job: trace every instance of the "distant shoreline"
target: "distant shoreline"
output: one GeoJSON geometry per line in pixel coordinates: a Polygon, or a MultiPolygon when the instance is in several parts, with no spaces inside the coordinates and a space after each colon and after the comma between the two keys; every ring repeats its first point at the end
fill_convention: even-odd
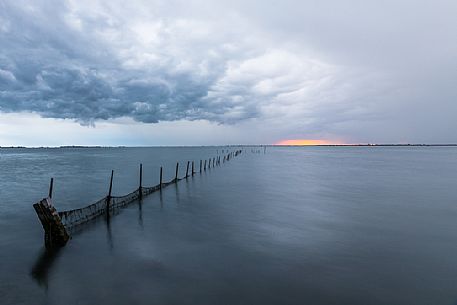
{"type": "Polygon", "coordinates": [[[457,147],[457,144],[328,144],[306,145],[294,145],[256,144],[250,145],[237,144],[233,145],[198,145],[178,146],[180,145],[172,146],[173,145],[166,146],[77,146],[79,145],[71,146],[42,146],[38,147],[16,146],[0,146],[0,149],[89,149],[87,148],[94,149],[119,148],[163,148],[172,147],[176,148],[205,147],[457,147]]]}

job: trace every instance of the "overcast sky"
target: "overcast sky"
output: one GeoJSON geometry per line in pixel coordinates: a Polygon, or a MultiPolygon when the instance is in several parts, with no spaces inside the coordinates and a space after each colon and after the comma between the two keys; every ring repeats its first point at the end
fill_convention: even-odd
{"type": "Polygon", "coordinates": [[[0,145],[183,145],[257,143],[274,143],[288,139],[317,139],[340,143],[457,143],[457,0],[386,0],[382,1],[356,0],[304,0],[296,1],[244,0],[212,1],[140,0],[118,1],[74,0],[38,1],[0,0],[0,145]]]}

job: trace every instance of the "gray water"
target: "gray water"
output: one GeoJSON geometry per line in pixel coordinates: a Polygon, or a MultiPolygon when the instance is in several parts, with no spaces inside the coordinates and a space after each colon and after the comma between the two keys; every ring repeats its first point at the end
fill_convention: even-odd
{"type": "Polygon", "coordinates": [[[180,173],[184,174],[186,161],[213,157],[222,147],[195,148],[4,149],[0,150],[0,304],[327,304],[413,304],[457,305],[457,147],[337,147],[269,148],[266,154],[253,154],[250,149],[228,163],[195,176],[147,197],[140,203],[133,203],[108,220],[103,217],[76,233],[66,247],[52,253],[44,251],[42,229],[32,207],[33,203],[46,196],[50,176],[55,177],[54,204],[58,210],[81,207],[107,195],[110,170],[115,169],[114,194],[119,196],[138,187],[138,163],[144,163],[144,185],[157,185],[160,166],[164,166],[167,180],[173,177],[175,162],[180,161],[180,173]]]}

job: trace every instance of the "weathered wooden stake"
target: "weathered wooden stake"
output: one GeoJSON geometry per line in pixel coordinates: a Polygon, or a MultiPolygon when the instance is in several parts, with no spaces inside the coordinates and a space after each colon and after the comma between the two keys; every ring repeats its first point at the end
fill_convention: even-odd
{"type": "Polygon", "coordinates": [[[143,168],[141,163],[140,165],[140,172],[139,176],[140,174],[139,187],[139,197],[141,200],[143,196],[142,191],[142,182],[143,168]]]}
{"type": "Polygon", "coordinates": [[[213,167],[214,168],[215,163],[215,159],[214,156],[212,160],[213,164],[212,163],[213,167]]]}
{"type": "Polygon", "coordinates": [[[109,215],[109,208],[111,200],[112,195],[112,191],[113,181],[114,170],[112,170],[111,174],[109,190],[107,198],[106,209],[108,217],[109,215]]]}
{"type": "Polygon", "coordinates": [[[202,171],[202,160],[200,160],[200,174],[202,171]]]}
{"type": "Polygon", "coordinates": [[[189,169],[190,161],[187,161],[186,172],[186,179],[189,175],[188,174],[189,169]]]}
{"type": "Polygon", "coordinates": [[[160,189],[162,189],[163,179],[163,169],[164,168],[160,167],[160,189]]]}
{"type": "Polygon", "coordinates": [[[65,227],[62,223],[61,219],[58,213],[51,203],[51,198],[46,198],[33,205],[34,208],[42,225],[45,232],[45,245],[47,248],[60,247],[65,245],[70,238],[67,232],[65,227]]]}
{"type": "Polygon", "coordinates": [[[108,197],[111,197],[112,193],[113,180],[114,170],[112,170],[110,180],[109,190],[108,197]]]}
{"type": "Polygon", "coordinates": [[[207,160],[205,158],[204,167],[205,172],[206,170],[206,164],[207,160]]]}
{"type": "Polygon", "coordinates": [[[175,181],[179,180],[178,179],[178,176],[179,162],[177,162],[176,166],[175,177],[175,181]]]}
{"type": "Polygon", "coordinates": [[[52,198],[53,190],[53,186],[54,178],[51,178],[50,182],[49,191],[48,197],[51,198],[52,198]]]}
{"type": "Polygon", "coordinates": [[[192,172],[192,177],[195,173],[194,168],[194,161],[192,161],[192,170],[191,168],[192,172]]]}

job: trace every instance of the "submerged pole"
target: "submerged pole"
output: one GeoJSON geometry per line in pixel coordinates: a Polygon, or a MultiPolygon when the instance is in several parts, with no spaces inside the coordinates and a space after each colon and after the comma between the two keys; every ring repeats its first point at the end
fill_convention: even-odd
{"type": "Polygon", "coordinates": [[[141,200],[143,195],[142,192],[142,183],[143,167],[141,163],[140,165],[140,171],[139,176],[140,174],[139,187],[139,197],[141,200]]]}
{"type": "Polygon", "coordinates": [[[175,177],[175,181],[179,180],[178,179],[178,176],[179,162],[177,162],[176,166],[175,177]]]}
{"type": "Polygon", "coordinates": [[[188,174],[189,169],[190,161],[187,161],[186,172],[186,179],[189,175],[188,174]]]}
{"type": "Polygon", "coordinates": [[[194,161],[192,161],[192,170],[191,168],[192,174],[191,173],[192,177],[195,173],[194,170],[194,161]]]}
{"type": "Polygon", "coordinates": [[[205,158],[204,167],[205,172],[206,170],[206,164],[207,160],[205,158]]]}
{"type": "Polygon", "coordinates": [[[163,169],[164,168],[160,167],[160,189],[162,189],[163,177],[163,169]]]}
{"type": "Polygon", "coordinates": [[[200,160],[200,174],[202,171],[202,160],[200,160]]]}
{"type": "Polygon", "coordinates": [[[109,190],[108,197],[111,197],[112,193],[113,180],[114,170],[112,170],[110,180],[109,190]]]}
{"type": "Polygon", "coordinates": [[[109,215],[109,208],[111,200],[112,195],[112,191],[113,181],[114,170],[112,170],[110,180],[109,190],[107,198],[106,209],[108,217],[109,215]]]}
{"type": "Polygon", "coordinates": [[[53,186],[54,178],[51,178],[50,182],[49,191],[48,197],[51,198],[52,198],[53,190],[53,186]]]}

